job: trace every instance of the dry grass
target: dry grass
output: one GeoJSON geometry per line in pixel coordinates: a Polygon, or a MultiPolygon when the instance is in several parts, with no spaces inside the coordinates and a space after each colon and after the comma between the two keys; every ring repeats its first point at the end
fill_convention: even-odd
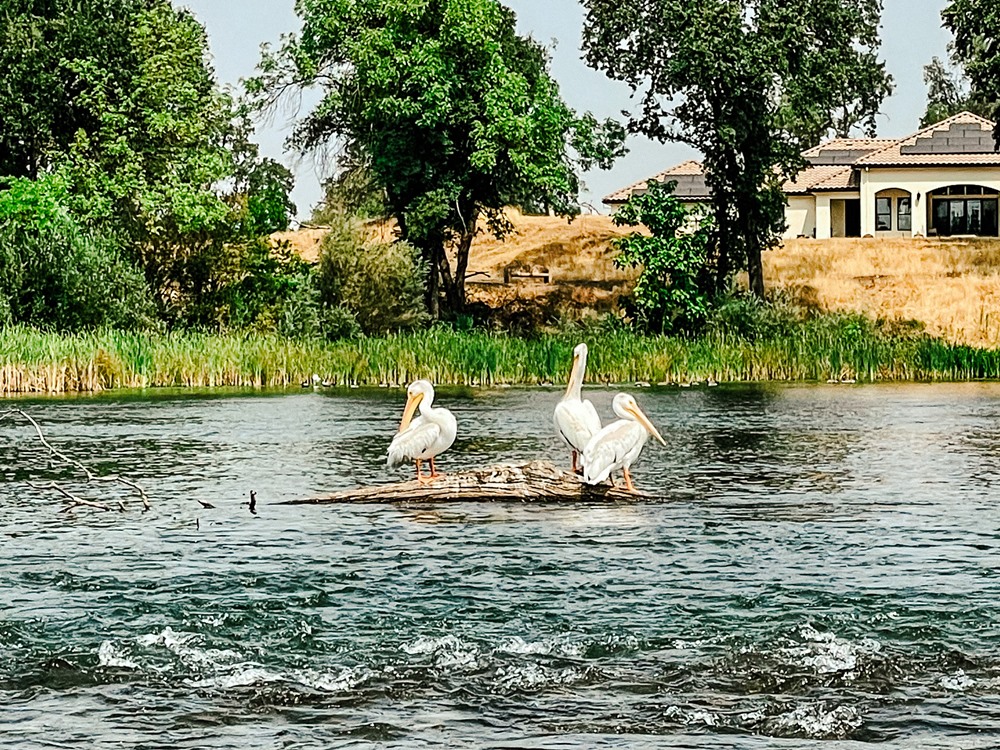
{"type": "MultiPolygon", "coordinates": [[[[765,255],[765,271],[769,287],[786,289],[804,302],[823,309],[859,311],[878,318],[921,321],[929,332],[950,341],[994,348],[1000,346],[1000,240],[941,241],[922,239],[837,239],[833,240],[790,240],[785,246],[765,255]]],[[[469,271],[475,275],[469,288],[471,299],[498,305],[549,298],[573,308],[610,309],[626,290],[635,274],[615,268],[609,241],[627,231],[613,225],[609,216],[583,215],[571,222],[555,217],[522,215],[511,211],[514,233],[501,243],[484,232],[473,245],[469,271]],[[551,284],[528,280],[503,285],[504,269],[513,266],[531,270],[547,270],[551,284]]],[[[315,260],[323,229],[309,229],[277,236],[289,240],[307,260],[315,260]]],[[[372,237],[384,240],[392,236],[392,224],[372,224],[372,237]]]]}
{"type": "Polygon", "coordinates": [[[507,214],[514,226],[513,234],[500,242],[488,234],[481,234],[474,243],[470,255],[470,271],[487,274],[484,278],[491,281],[502,281],[504,268],[515,265],[548,269],[553,281],[580,281],[619,282],[628,280],[634,276],[614,267],[610,240],[628,233],[627,229],[615,226],[610,217],[601,215],[581,215],[571,222],[557,217],[541,216],[528,216],[512,211],[507,214]]]}
{"type": "Polygon", "coordinates": [[[1000,242],[993,240],[939,241],[922,239],[868,240],[860,239],[837,239],[833,240],[793,240],[765,256],[765,272],[769,286],[787,289],[804,302],[829,310],[852,310],[887,319],[916,320],[925,324],[927,332],[950,341],[994,348],[1000,346],[1000,242]]]}

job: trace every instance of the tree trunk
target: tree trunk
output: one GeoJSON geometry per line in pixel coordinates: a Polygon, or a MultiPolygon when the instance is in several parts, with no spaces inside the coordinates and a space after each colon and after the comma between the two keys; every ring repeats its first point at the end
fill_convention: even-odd
{"type": "Polygon", "coordinates": [[[456,287],[456,298],[460,307],[459,312],[464,310],[466,299],[466,289],[465,284],[467,273],[471,245],[476,235],[476,223],[474,220],[461,237],[457,247],[456,265],[454,282],[456,287]]]}
{"type": "Polygon", "coordinates": [[[726,289],[732,267],[730,255],[732,248],[728,223],[728,208],[725,198],[721,195],[721,191],[716,190],[716,195],[713,199],[716,226],[717,258],[715,285],[715,292],[719,293],[726,289]]]}
{"type": "Polygon", "coordinates": [[[587,485],[576,475],[559,469],[549,462],[537,461],[524,465],[498,465],[444,475],[426,484],[411,480],[406,482],[350,489],[318,497],[280,503],[285,505],[304,504],[366,503],[488,502],[593,502],[606,503],[610,501],[634,502],[650,496],[630,493],[626,490],[609,484],[587,485]]]}
{"type": "Polygon", "coordinates": [[[427,267],[427,279],[425,296],[427,309],[433,320],[438,320],[440,316],[439,283],[440,277],[439,256],[443,251],[439,246],[434,245],[428,249],[423,250],[422,255],[427,267]]]}
{"type": "Polygon", "coordinates": [[[447,305],[447,312],[452,316],[460,312],[463,306],[463,302],[457,295],[456,281],[452,274],[451,267],[446,252],[442,246],[439,261],[439,267],[441,279],[447,305]]]}
{"type": "Polygon", "coordinates": [[[763,299],[765,290],[763,273],[761,249],[758,242],[748,243],[747,250],[747,260],[748,266],[749,286],[751,293],[759,299],[763,299]]]}

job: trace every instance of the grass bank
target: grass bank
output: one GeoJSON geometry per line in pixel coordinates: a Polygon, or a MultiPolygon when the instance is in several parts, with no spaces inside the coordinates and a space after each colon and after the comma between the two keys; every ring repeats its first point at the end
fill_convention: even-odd
{"type": "Polygon", "coordinates": [[[337,385],[397,385],[422,376],[440,384],[532,384],[565,381],[573,346],[583,339],[590,345],[589,382],[681,382],[712,377],[720,381],[821,381],[856,377],[859,381],[1000,379],[1000,351],[952,344],[923,335],[891,330],[857,316],[822,316],[787,330],[732,331],[716,329],[697,339],[639,335],[626,331],[557,334],[529,340],[484,333],[462,333],[440,328],[419,333],[328,343],[295,341],[268,335],[147,334],[110,331],[66,336],[17,327],[0,329],[0,394],[82,391],[170,386],[205,387],[278,387],[297,384],[315,373],[337,385]]]}

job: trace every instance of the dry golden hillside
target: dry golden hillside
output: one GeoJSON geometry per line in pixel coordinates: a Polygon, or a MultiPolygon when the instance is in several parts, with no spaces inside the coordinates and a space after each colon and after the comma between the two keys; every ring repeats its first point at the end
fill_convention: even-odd
{"type": "MultiPolygon", "coordinates": [[[[1000,240],[837,239],[833,240],[793,240],[764,256],[767,285],[786,290],[803,301],[830,310],[852,310],[883,318],[921,321],[929,332],[957,342],[993,347],[1000,346],[1000,240]]],[[[515,232],[503,242],[482,234],[473,245],[470,261],[470,297],[496,305],[529,300],[542,296],[557,297],[566,305],[604,310],[612,308],[620,295],[626,292],[634,275],[614,268],[610,240],[626,232],[606,216],[586,215],[569,222],[561,218],[510,213],[515,232]],[[509,284],[504,282],[506,268],[514,272],[509,284]]],[[[314,260],[322,237],[322,229],[283,234],[306,259],[314,260]]],[[[372,234],[384,239],[391,235],[391,225],[373,225],[372,234]]]]}
{"type": "Polygon", "coordinates": [[[876,240],[872,239],[838,239],[834,240],[794,240],[765,256],[765,273],[769,284],[784,288],[827,309],[854,310],[865,312],[875,317],[922,321],[930,333],[958,342],[994,347],[1000,345],[1000,240],[967,240],[943,241],[920,239],[876,240]]]}

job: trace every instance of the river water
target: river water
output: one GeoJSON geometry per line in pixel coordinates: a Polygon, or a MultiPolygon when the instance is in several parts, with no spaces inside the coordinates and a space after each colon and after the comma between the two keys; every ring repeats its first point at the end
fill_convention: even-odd
{"type": "MultiPolygon", "coordinates": [[[[725,387],[634,391],[669,445],[649,444],[634,473],[637,484],[659,498],[628,505],[287,506],[275,502],[408,475],[380,463],[404,403],[402,390],[267,394],[166,393],[13,401],[41,422],[51,442],[98,471],[121,471],[148,486],[151,511],[59,513],[59,497],[27,486],[28,479],[72,481],[74,472],[49,460],[27,424],[0,423],[0,748],[337,748],[341,747],[652,748],[982,748],[1000,746],[1000,385],[946,386],[725,387]],[[259,495],[256,517],[245,507],[250,489],[259,495]]],[[[569,459],[550,434],[555,389],[442,392],[438,399],[459,417],[460,441],[439,463],[444,470],[503,460],[569,459]]],[[[601,414],[610,414],[611,390],[590,391],[601,414]]]]}

